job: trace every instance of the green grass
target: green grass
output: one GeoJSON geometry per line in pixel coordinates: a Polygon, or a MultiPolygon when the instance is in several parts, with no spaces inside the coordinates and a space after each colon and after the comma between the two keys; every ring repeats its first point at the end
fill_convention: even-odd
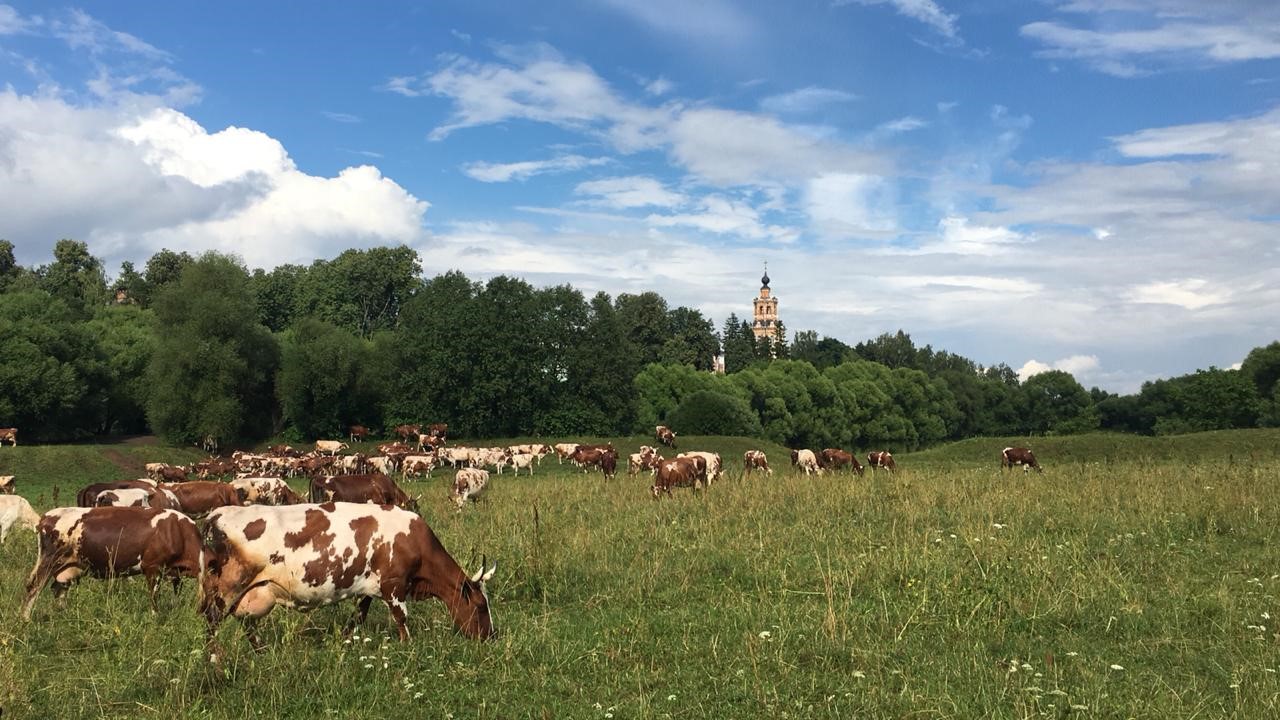
{"type": "MultiPolygon", "coordinates": [[[[394,643],[386,610],[377,606],[360,637],[346,644],[337,629],[352,611],[349,605],[303,613],[277,608],[262,625],[269,649],[255,655],[234,623],[225,623],[218,636],[230,654],[220,669],[203,661],[203,627],[194,614],[191,582],[151,615],[140,580],[84,581],[71,592],[65,610],[43,595],[30,624],[18,618],[18,596],[34,555],[32,534],[19,531],[0,550],[0,690],[5,717],[284,717],[681,718],[1274,717],[1280,697],[1280,602],[1277,434],[1247,432],[1168,438],[1037,438],[1031,445],[1048,469],[1044,475],[998,472],[999,438],[899,457],[900,474],[793,476],[783,449],[765,446],[776,474],[739,480],[742,450],[760,443],[734,438],[681,438],[681,447],[722,451],[729,478],[699,498],[687,490],[656,503],[648,497],[648,476],[604,481],[546,460],[533,478],[496,477],[488,499],[458,516],[445,502],[445,472],[409,486],[424,495],[423,514],[455,556],[466,565],[473,549],[500,563],[489,593],[500,636],[487,644],[456,636],[440,602],[410,606],[411,643],[394,643]],[[1232,449],[1207,454],[1217,439],[1232,449]]],[[[20,492],[34,499],[99,477],[101,446],[65,447],[56,461],[23,458],[45,448],[0,448],[0,468],[19,468],[20,492]]],[[[648,438],[614,440],[625,453],[648,438]]]]}

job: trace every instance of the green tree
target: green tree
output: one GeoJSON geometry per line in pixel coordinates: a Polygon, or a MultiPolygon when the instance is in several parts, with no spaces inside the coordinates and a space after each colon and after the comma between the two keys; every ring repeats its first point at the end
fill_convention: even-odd
{"type": "Polygon", "coordinates": [[[687,396],[667,419],[667,423],[681,433],[692,435],[708,435],[759,436],[762,431],[758,416],[752,410],[747,401],[738,396],[703,390],[687,396]]]}
{"type": "Polygon", "coordinates": [[[1098,429],[1099,418],[1089,393],[1066,371],[1052,370],[1034,375],[1022,383],[1026,429],[1034,433],[1075,434],[1098,429]]]}
{"type": "Polygon", "coordinates": [[[872,340],[857,344],[853,349],[859,357],[885,365],[891,368],[919,368],[917,357],[917,351],[909,335],[902,330],[898,330],[895,334],[884,333],[872,340]]]}
{"type": "Polygon", "coordinates": [[[778,321],[772,339],[772,347],[773,357],[777,359],[789,359],[791,356],[791,349],[787,339],[785,326],[782,321],[778,321]]]}
{"type": "Polygon", "coordinates": [[[376,247],[365,250],[347,250],[331,261],[317,260],[301,277],[297,287],[294,306],[297,311],[314,316],[368,338],[378,330],[395,328],[405,303],[422,287],[420,259],[416,251],[406,246],[392,248],[376,247]]]}
{"type": "Polygon", "coordinates": [[[746,368],[755,360],[756,351],[754,335],[751,331],[750,324],[745,321],[741,321],[732,312],[725,322],[723,333],[723,345],[726,373],[732,374],[746,368]]]}
{"type": "Polygon", "coordinates": [[[669,336],[662,345],[659,355],[660,362],[688,364],[700,370],[711,371],[713,359],[719,352],[719,340],[716,335],[713,323],[696,310],[682,306],[669,311],[667,323],[669,336]]]}
{"type": "Polygon", "coordinates": [[[146,410],[151,427],[170,444],[194,443],[209,435],[225,445],[238,440],[257,440],[275,430],[274,377],[279,361],[279,349],[271,333],[257,322],[246,269],[233,257],[209,252],[185,267],[179,279],[165,286],[154,299],[159,340],[146,373],[150,391],[146,410]]]}
{"type": "Polygon", "coordinates": [[[638,295],[622,294],[615,299],[615,307],[618,319],[622,324],[628,340],[638,355],[637,360],[640,366],[663,360],[663,350],[673,336],[671,319],[666,301],[657,293],[650,291],[638,295]]]}
{"type": "Polygon", "coordinates": [[[100,306],[85,327],[95,340],[103,358],[104,383],[98,400],[99,404],[95,432],[114,434],[137,434],[147,431],[146,405],[149,393],[146,371],[157,343],[154,313],[135,304],[100,306]]]}
{"type": "Polygon", "coordinates": [[[1255,427],[1262,410],[1255,384],[1240,371],[1211,368],[1207,370],[1198,370],[1194,373],[1158,382],[1163,387],[1164,402],[1160,412],[1155,414],[1154,433],[1162,435],[1211,430],[1255,427]]]}
{"type": "Polygon", "coordinates": [[[138,302],[145,306],[150,306],[155,296],[166,287],[175,282],[180,278],[184,269],[194,261],[191,255],[186,252],[176,252],[163,248],[150,257],[144,267],[143,274],[143,283],[137,297],[138,302]]]}
{"type": "Polygon", "coordinates": [[[100,261],[91,255],[85,243],[63,238],[54,245],[54,262],[42,268],[40,274],[42,287],[52,296],[62,301],[72,310],[84,314],[94,307],[105,303],[107,298],[107,286],[100,261]]]}
{"type": "Polygon", "coordinates": [[[112,286],[112,301],[116,300],[116,293],[124,292],[124,303],[138,303],[138,295],[144,292],[145,280],[141,274],[137,272],[132,262],[124,261],[121,265],[120,271],[112,286]]]}
{"type": "Polygon", "coordinates": [[[1275,399],[1280,396],[1280,340],[1254,349],[1247,355],[1241,366],[1240,374],[1254,384],[1259,402],[1259,422],[1264,425],[1274,427],[1280,426],[1280,406],[1275,399]]]}
{"type": "Polygon", "coordinates": [[[281,364],[275,387],[284,419],[295,438],[308,440],[318,438],[344,436],[348,427],[354,423],[376,426],[380,414],[381,389],[371,373],[372,345],[346,330],[313,318],[300,321],[284,334],[281,345],[281,364]]]}
{"type": "Polygon", "coordinates": [[[292,325],[299,316],[298,295],[298,288],[307,272],[306,268],[297,265],[285,264],[268,271],[255,268],[250,281],[258,321],[274,332],[280,332],[292,325]]]}
{"type": "Polygon", "coordinates": [[[8,287],[23,269],[16,262],[14,245],[8,240],[0,239],[0,292],[5,292],[8,287]]]}

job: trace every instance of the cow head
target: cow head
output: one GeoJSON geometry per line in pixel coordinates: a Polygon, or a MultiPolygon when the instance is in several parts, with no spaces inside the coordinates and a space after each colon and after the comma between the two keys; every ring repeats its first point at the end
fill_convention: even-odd
{"type": "Polygon", "coordinates": [[[10,475],[6,476],[0,476],[0,494],[15,494],[15,483],[14,476],[10,475]]]}
{"type": "Polygon", "coordinates": [[[464,577],[459,588],[460,598],[460,607],[454,618],[459,630],[466,636],[476,639],[487,639],[493,636],[494,630],[485,583],[492,578],[496,570],[496,563],[486,570],[484,564],[486,559],[482,558],[481,568],[469,577],[464,577]]]}

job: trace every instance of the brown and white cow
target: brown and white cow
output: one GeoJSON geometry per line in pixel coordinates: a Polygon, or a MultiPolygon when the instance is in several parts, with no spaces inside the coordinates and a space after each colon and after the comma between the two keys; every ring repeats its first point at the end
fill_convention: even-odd
{"type": "Polygon", "coordinates": [[[0,543],[3,543],[11,527],[15,525],[35,530],[40,518],[25,498],[14,495],[0,496],[0,543]]]}
{"type": "MultiPolygon", "coordinates": [[[[403,458],[400,465],[402,471],[405,477],[424,475],[429,475],[436,466],[438,461],[436,455],[408,455],[403,458]]],[[[386,471],[380,469],[381,473],[386,471]]]]}
{"type": "Polygon", "coordinates": [[[379,473],[372,474],[327,476],[312,479],[310,487],[310,499],[313,503],[331,501],[393,505],[405,509],[416,510],[417,503],[387,475],[379,473]]]}
{"type": "Polygon", "coordinates": [[[348,449],[348,444],[344,442],[336,440],[317,440],[315,443],[315,452],[329,455],[335,455],[344,449],[348,449]]]}
{"type": "Polygon", "coordinates": [[[507,463],[513,467],[515,473],[518,477],[521,469],[527,469],[530,476],[533,475],[535,462],[540,456],[533,453],[517,452],[507,456],[507,463]]]}
{"type": "Polygon", "coordinates": [[[26,584],[26,597],[22,612],[24,619],[30,619],[32,608],[41,590],[52,581],[54,597],[61,598],[72,583],[84,574],[105,578],[143,574],[147,579],[152,609],[156,609],[156,591],[160,578],[167,574],[172,580],[176,591],[181,577],[198,577],[202,563],[202,545],[195,522],[177,511],[132,507],[93,507],[89,508],[56,508],[44,514],[38,522],[39,556],[26,584]]]}
{"type": "Polygon", "coordinates": [[[676,458],[685,457],[699,457],[703,458],[706,468],[706,475],[705,479],[708,486],[720,478],[722,471],[722,462],[720,454],[702,451],[691,451],[678,454],[676,458]]]}
{"type": "Polygon", "coordinates": [[[656,473],[656,465],[655,458],[660,457],[656,448],[642,444],[639,451],[630,455],[628,465],[628,474],[632,476],[637,474],[642,470],[649,470],[656,473]]]}
{"type": "Polygon", "coordinates": [[[762,471],[768,474],[772,474],[772,470],[769,468],[766,455],[763,451],[755,450],[749,450],[744,453],[744,474],[754,471],[762,471]]]}
{"type": "Polygon", "coordinates": [[[274,477],[261,477],[257,478],[237,478],[229,483],[236,493],[240,504],[245,505],[259,504],[270,505],[292,505],[304,502],[304,498],[293,490],[282,478],[274,477]]]}
{"type": "Polygon", "coordinates": [[[821,473],[822,468],[818,462],[817,457],[812,450],[807,449],[793,450],[791,452],[791,465],[803,471],[806,476],[817,473],[821,473]]]}
{"type": "Polygon", "coordinates": [[[492,577],[497,566],[468,576],[444,548],[429,526],[417,514],[388,506],[329,502],[321,505],[225,507],[211,514],[205,535],[208,542],[207,557],[201,578],[198,609],[207,618],[211,661],[219,660],[212,638],[220,621],[229,615],[244,619],[251,644],[261,646],[251,625],[278,605],[305,610],[350,599],[358,601],[355,622],[363,622],[374,597],[386,602],[401,641],[408,641],[407,601],[434,597],[444,601],[458,630],[472,639],[488,639],[494,631],[484,583],[492,577]]]}
{"type": "Polygon", "coordinates": [[[570,458],[574,452],[578,449],[579,444],[573,443],[561,443],[553,445],[553,449],[558,457],[558,463],[562,464],[564,460],[570,458]]]}
{"type": "Polygon", "coordinates": [[[151,489],[137,488],[120,489],[103,491],[96,497],[96,506],[133,507],[174,510],[182,512],[181,505],[175,494],[168,490],[160,488],[151,489]]]}
{"type": "Polygon", "coordinates": [[[441,445],[447,443],[448,427],[447,423],[434,423],[429,425],[427,435],[434,439],[432,445],[441,445]]]}
{"type": "Polygon", "coordinates": [[[676,433],[666,426],[662,425],[658,425],[655,429],[655,435],[656,439],[660,444],[668,446],[676,450],[676,433]]]}
{"type": "Polygon", "coordinates": [[[18,428],[0,428],[0,445],[7,441],[13,446],[17,446],[17,438],[18,428]]]}
{"type": "Polygon", "coordinates": [[[155,482],[149,479],[139,479],[138,480],[107,482],[90,484],[77,492],[77,507],[92,507],[96,505],[97,498],[100,493],[111,490],[139,488],[150,491],[158,486],[155,482]]]}
{"type": "Polygon", "coordinates": [[[16,487],[15,476],[11,475],[0,476],[0,495],[11,495],[16,493],[16,487]]]}
{"type": "Polygon", "coordinates": [[[352,442],[363,441],[367,439],[370,434],[369,429],[365,426],[358,424],[349,425],[349,440],[352,442]]]}
{"type": "Polygon", "coordinates": [[[393,434],[400,437],[402,442],[407,444],[412,439],[421,433],[421,424],[404,424],[396,426],[393,430],[393,434]]]}
{"type": "Polygon", "coordinates": [[[863,474],[864,468],[853,454],[836,448],[826,448],[817,457],[820,466],[825,469],[838,470],[846,467],[859,475],[863,474]]]}
{"type": "Polygon", "coordinates": [[[659,465],[655,474],[655,482],[651,489],[652,494],[655,499],[659,498],[661,493],[672,496],[671,487],[689,487],[696,490],[705,487],[706,464],[703,458],[695,456],[679,458],[664,461],[659,465]]]}
{"type": "Polygon", "coordinates": [[[457,507],[458,512],[462,511],[467,501],[476,502],[487,487],[489,479],[489,473],[485,470],[473,468],[464,468],[456,472],[451,499],[457,507]]]}
{"type": "Polygon", "coordinates": [[[874,470],[879,469],[884,469],[890,471],[896,471],[896,464],[892,455],[887,451],[870,451],[867,457],[867,465],[874,470]]]}
{"type": "Polygon", "coordinates": [[[231,505],[239,505],[241,501],[234,487],[226,483],[215,481],[192,481],[178,484],[160,484],[160,489],[171,491],[177,498],[183,513],[192,516],[203,515],[219,507],[231,505]]]}
{"type": "Polygon", "coordinates": [[[1038,463],[1032,451],[1023,447],[1007,447],[1002,452],[1002,459],[1001,464],[1002,468],[1011,468],[1016,465],[1022,465],[1024,473],[1033,467],[1038,472],[1043,472],[1042,468],[1038,463]]]}

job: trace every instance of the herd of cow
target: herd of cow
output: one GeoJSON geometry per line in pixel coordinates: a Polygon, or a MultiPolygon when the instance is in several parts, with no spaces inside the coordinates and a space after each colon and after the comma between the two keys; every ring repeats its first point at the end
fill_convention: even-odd
{"type": "MultiPolygon", "coordinates": [[[[493,576],[497,565],[465,573],[417,512],[417,502],[391,476],[398,471],[406,480],[447,464],[455,470],[451,498],[459,510],[482,495],[494,471],[532,469],[548,454],[609,478],[616,476],[617,453],[612,444],[531,444],[497,448],[445,447],[448,427],[440,423],[423,434],[415,424],[395,428],[400,441],[378,445],[379,455],[339,454],[348,444],[321,439],[310,453],[300,453],[285,445],[260,453],[234,452],[229,459],[213,458],[185,467],[156,463],[146,464],[147,478],[87,485],[76,494],[77,507],[59,507],[40,515],[15,490],[14,476],[0,476],[0,543],[12,525],[27,525],[38,533],[38,558],[27,582],[23,616],[29,620],[35,600],[47,585],[60,600],[79,577],[145,576],[153,611],[160,580],[170,578],[176,593],[183,577],[198,578],[198,611],[206,618],[211,658],[218,659],[214,633],[226,616],[240,617],[251,644],[261,647],[253,624],[277,605],[305,609],[353,598],[358,604],[348,630],[363,622],[375,597],[385,602],[403,640],[407,639],[406,601],[434,597],[445,603],[458,629],[470,638],[489,638],[494,632],[484,583],[493,576]],[[301,475],[310,478],[307,497],[297,494],[284,479],[301,475]]],[[[666,460],[656,447],[644,446],[629,457],[628,474],[651,473],[653,497],[670,496],[674,487],[707,488],[722,476],[724,466],[718,453],[686,451],[666,460]]],[[[861,474],[865,468],[852,453],[829,448],[817,453],[807,449],[791,450],[792,467],[806,475],[844,470],[861,474]]],[[[1030,449],[1004,448],[1001,466],[1041,469],[1030,449]]],[[[764,451],[747,450],[742,472],[773,474],[764,451]]],[[[876,450],[867,455],[867,467],[896,471],[892,454],[876,450]]],[[[676,449],[676,434],[663,425],[654,432],[659,445],[676,449]]],[[[351,441],[368,439],[367,428],[352,426],[351,441]]],[[[0,439],[16,444],[16,429],[0,429],[0,439]]]]}

